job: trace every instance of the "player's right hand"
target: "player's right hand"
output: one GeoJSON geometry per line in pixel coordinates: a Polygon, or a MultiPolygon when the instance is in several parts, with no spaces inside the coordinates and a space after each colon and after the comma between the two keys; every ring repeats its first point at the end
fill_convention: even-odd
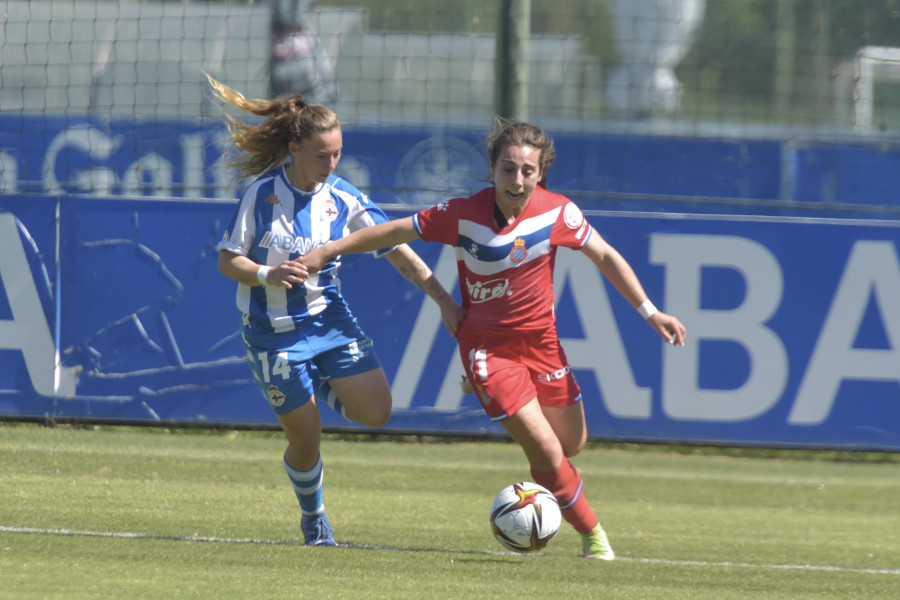
{"type": "Polygon", "coordinates": [[[308,273],[312,274],[321,271],[328,259],[325,254],[324,246],[318,246],[295,260],[304,266],[308,273]]]}

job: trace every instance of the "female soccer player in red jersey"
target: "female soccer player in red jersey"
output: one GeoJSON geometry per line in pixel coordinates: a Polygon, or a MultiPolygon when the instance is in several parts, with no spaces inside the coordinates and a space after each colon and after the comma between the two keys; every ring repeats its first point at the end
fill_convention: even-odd
{"type": "Polygon", "coordinates": [[[557,248],[563,246],[582,251],[669,344],[684,345],[686,329],[676,317],[656,310],[628,262],[595,231],[572,200],[546,190],[546,176],[556,156],[553,143],[540,128],[526,123],[500,121],[487,141],[493,186],[466,198],[455,198],[405,218],[369,227],[311,250],[299,259],[313,273],[341,254],[370,251],[420,238],[456,247],[461,296],[466,315],[457,336],[466,376],[489,417],[499,422],[526,453],[534,481],[554,492],[565,518],[582,536],[584,557],[612,560],[615,556],[608,539],[582,490],[582,478],[569,460],[586,444],[587,432],[581,393],[559,341],[555,323],[552,269],[557,248]]]}

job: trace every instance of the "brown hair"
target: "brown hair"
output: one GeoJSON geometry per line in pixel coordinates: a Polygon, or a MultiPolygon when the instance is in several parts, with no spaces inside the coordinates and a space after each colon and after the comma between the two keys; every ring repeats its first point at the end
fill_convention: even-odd
{"type": "Polygon", "coordinates": [[[226,113],[226,123],[235,145],[241,152],[232,154],[232,158],[225,163],[237,168],[243,176],[248,177],[262,174],[282,164],[289,155],[288,143],[292,141],[299,143],[313,136],[328,132],[340,127],[339,119],[333,111],[322,105],[307,103],[301,95],[285,96],[270,100],[251,99],[205,74],[214,95],[224,103],[258,116],[268,117],[262,122],[255,125],[246,124],[226,113]]]}
{"type": "Polygon", "coordinates": [[[546,189],[547,174],[556,157],[556,152],[553,142],[539,127],[523,122],[505,120],[499,117],[495,117],[493,130],[486,140],[489,163],[492,169],[504,147],[513,146],[530,146],[540,151],[540,159],[541,179],[538,184],[546,189]]]}

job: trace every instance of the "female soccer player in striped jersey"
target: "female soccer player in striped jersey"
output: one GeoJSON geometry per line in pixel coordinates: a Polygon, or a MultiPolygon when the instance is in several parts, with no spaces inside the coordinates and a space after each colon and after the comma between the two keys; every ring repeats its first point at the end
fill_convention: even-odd
{"type": "MultiPolygon", "coordinates": [[[[260,389],[273,408],[288,440],[283,463],[302,510],[301,527],[307,545],[337,546],[324,507],[322,489],[321,426],[319,406],[323,400],[348,419],[369,427],[379,427],[389,420],[392,399],[389,385],[369,338],[362,331],[340,291],[336,262],[311,277],[296,258],[313,247],[387,220],[386,215],[357,188],[333,174],[342,153],[342,131],[336,114],[324,106],[306,103],[300,95],[267,100],[250,99],[210,77],[210,86],[218,100],[266,119],[250,126],[226,114],[226,121],[239,153],[228,163],[246,177],[257,177],[244,193],[219,246],[219,271],[238,282],[237,303],[242,315],[242,335],[251,369],[260,389]]],[[[454,336],[465,312],[436,280],[425,262],[404,243],[375,253],[386,257],[404,277],[421,288],[440,305],[443,322],[454,336]]]]}
{"type": "Polygon", "coordinates": [[[555,493],[564,517],[582,536],[582,552],[584,557],[612,560],[615,552],[582,490],[582,477],[568,459],[581,451],[588,437],[580,389],[561,346],[555,324],[552,268],[559,245],[583,252],[669,344],[684,345],[686,330],[678,319],[655,309],[628,262],[591,227],[579,208],[566,197],[546,191],[546,177],[556,155],[552,142],[539,127],[524,123],[499,121],[487,142],[490,170],[494,185],[470,197],[452,199],[408,217],[372,227],[315,249],[300,258],[311,273],[328,266],[328,261],[342,254],[374,250],[418,238],[456,247],[461,296],[467,313],[456,337],[467,378],[488,416],[500,423],[525,452],[534,481],[555,493]]]}

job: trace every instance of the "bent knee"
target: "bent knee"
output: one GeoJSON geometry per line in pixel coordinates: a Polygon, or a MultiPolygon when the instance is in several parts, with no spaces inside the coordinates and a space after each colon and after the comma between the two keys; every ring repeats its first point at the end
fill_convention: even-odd
{"type": "Polygon", "coordinates": [[[362,425],[373,428],[377,428],[386,424],[390,417],[390,410],[362,415],[360,419],[353,419],[362,425]]]}
{"type": "Polygon", "coordinates": [[[571,443],[562,442],[564,443],[562,445],[564,454],[568,458],[574,457],[582,451],[586,444],[586,439],[584,438],[571,443]]]}
{"type": "Polygon", "coordinates": [[[375,428],[383,426],[389,421],[391,412],[388,410],[386,411],[380,412],[370,416],[365,425],[369,427],[375,428]]]}
{"type": "Polygon", "coordinates": [[[367,427],[375,428],[380,427],[386,424],[390,418],[391,414],[391,403],[389,399],[387,402],[379,402],[363,407],[346,407],[346,414],[347,418],[367,427]]]}

